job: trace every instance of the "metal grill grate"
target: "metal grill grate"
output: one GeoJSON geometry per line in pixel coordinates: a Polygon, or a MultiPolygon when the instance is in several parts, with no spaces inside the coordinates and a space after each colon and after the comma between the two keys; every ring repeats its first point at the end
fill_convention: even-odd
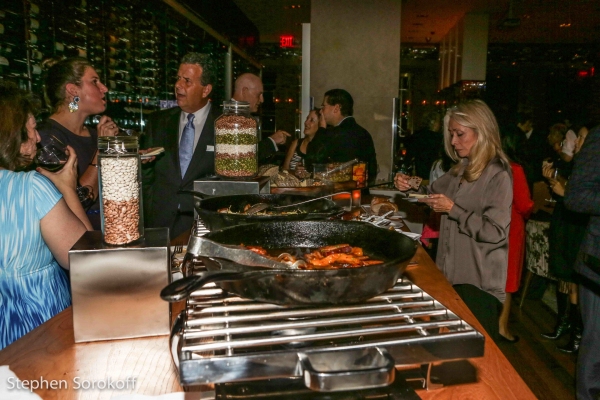
{"type": "Polygon", "coordinates": [[[288,307],[255,302],[237,297],[230,297],[215,286],[197,290],[188,301],[186,310],[174,327],[173,337],[178,340],[175,360],[179,365],[181,382],[186,385],[300,376],[299,359],[302,355],[328,353],[337,358],[343,352],[350,352],[358,349],[383,348],[391,355],[396,366],[430,363],[436,361],[483,356],[484,337],[417,286],[402,278],[393,288],[381,295],[357,305],[322,307],[288,307]]]}

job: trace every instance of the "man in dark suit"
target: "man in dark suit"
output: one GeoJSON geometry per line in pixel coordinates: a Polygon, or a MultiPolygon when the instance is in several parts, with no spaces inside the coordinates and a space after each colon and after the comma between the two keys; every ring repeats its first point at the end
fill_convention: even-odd
{"type": "Polygon", "coordinates": [[[548,143],[546,132],[539,129],[535,130],[532,120],[532,115],[529,113],[519,113],[514,128],[516,132],[524,137],[522,150],[520,148],[521,157],[529,188],[531,193],[533,193],[533,187],[534,183],[543,180],[542,171],[542,163],[544,159],[551,157],[552,153],[551,148],[548,143]]]}
{"type": "Polygon", "coordinates": [[[577,399],[600,399],[600,347],[597,342],[600,337],[600,173],[600,127],[596,127],[588,135],[582,148],[575,158],[574,168],[568,182],[564,201],[567,208],[577,212],[589,214],[590,218],[584,239],[580,247],[575,269],[580,274],[579,293],[579,300],[583,323],[583,333],[578,355],[576,382],[577,399]]]}
{"type": "Polygon", "coordinates": [[[419,130],[409,138],[407,145],[407,158],[414,161],[416,175],[425,179],[429,179],[431,169],[436,160],[442,157],[442,152],[444,152],[444,137],[441,131],[442,125],[442,115],[436,111],[431,111],[424,116],[424,121],[423,128],[419,130]]]}
{"type": "Polygon", "coordinates": [[[218,113],[217,107],[212,106],[209,97],[216,79],[216,67],[209,55],[197,53],[188,53],[181,61],[174,87],[178,107],[156,112],[149,117],[146,127],[146,132],[142,139],[141,148],[164,147],[165,152],[157,156],[155,161],[145,164],[143,170],[145,222],[145,227],[169,227],[172,239],[190,229],[193,222],[193,195],[177,193],[181,190],[193,190],[193,181],[214,174],[214,121],[218,113]]]}
{"type": "Polygon", "coordinates": [[[326,92],[323,101],[319,121],[320,126],[315,135],[313,140],[308,144],[306,162],[309,169],[314,163],[345,162],[356,158],[368,164],[368,182],[375,182],[377,174],[377,163],[374,145],[371,135],[366,129],[357,124],[353,116],[353,100],[350,94],[342,89],[333,89],[326,92]]]}
{"type": "MultiPolygon", "coordinates": [[[[234,89],[233,100],[248,102],[249,104],[251,113],[257,113],[260,104],[264,102],[263,93],[263,84],[260,77],[251,73],[244,73],[237,78],[235,82],[234,89]]],[[[278,150],[278,145],[284,145],[287,138],[292,135],[282,130],[278,130],[269,137],[262,139],[258,144],[258,150],[259,164],[264,164],[270,161],[278,150]]]]}

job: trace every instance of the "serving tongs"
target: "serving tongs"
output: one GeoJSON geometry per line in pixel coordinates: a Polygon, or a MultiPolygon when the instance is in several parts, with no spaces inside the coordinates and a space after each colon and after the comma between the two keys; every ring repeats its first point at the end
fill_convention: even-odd
{"type": "Polygon", "coordinates": [[[335,172],[341,171],[342,170],[353,165],[359,161],[356,157],[355,159],[343,163],[327,171],[323,174],[323,176],[327,176],[335,172]]]}
{"type": "MultiPolygon", "coordinates": [[[[245,213],[247,215],[253,215],[259,212],[267,210],[279,210],[296,206],[320,200],[341,194],[347,194],[351,195],[351,192],[338,192],[336,193],[330,194],[290,204],[277,206],[270,203],[258,203],[251,206],[245,213]]],[[[350,197],[350,207],[351,205],[351,199],[350,197]]]]}
{"type": "Polygon", "coordinates": [[[299,269],[299,265],[305,261],[297,261],[293,263],[287,263],[265,257],[242,246],[230,245],[224,245],[200,236],[192,235],[189,240],[185,256],[182,265],[184,276],[189,271],[188,266],[192,262],[192,258],[197,256],[224,259],[234,262],[242,266],[258,267],[262,269],[239,272],[229,270],[225,271],[208,271],[198,275],[187,276],[171,283],[162,290],[160,295],[164,300],[172,302],[187,298],[196,290],[208,282],[213,280],[226,281],[238,280],[268,274],[277,274],[295,269],[299,269]]]}

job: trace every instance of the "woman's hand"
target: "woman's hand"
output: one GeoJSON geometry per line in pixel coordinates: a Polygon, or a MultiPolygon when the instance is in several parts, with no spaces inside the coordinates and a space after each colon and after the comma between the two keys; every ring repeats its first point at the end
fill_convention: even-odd
{"type": "Polygon", "coordinates": [[[97,127],[98,137],[112,136],[116,136],[118,133],[118,127],[110,117],[103,115],[100,119],[97,127]]]}
{"type": "Polygon", "coordinates": [[[553,163],[547,163],[542,166],[542,175],[547,179],[553,179],[554,177],[555,170],[553,167],[553,163]]]}
{"type": "Polygon", "coordinates": [[[407,180],[411,177],[409,176],[401,173],[397,173],[394,178],[394,186],[399,190],[403,192],[408,190],[412,188],[407,180]]]}
{"type": "Polygon", "coordinates": [[[428,205],[433,211],[441,213],[447,213],[451,210],[454,205],[454,202],[443,194],[432,194],[426,198],[418,199],[418,202],[422,202],[428,205]]]}
{"type": "Polygon", "coordinates": [[[77,156],[75,151],[71,146],[67,146],[66,152],[68,156],[68,159],[64,166],[57,172],[51,172],[38,167],[36,171],[47,177],[64,196],[67,191],[75,191],[77,186],[77,156]]]}
{"type": "Polygon", "coordinates": [[[565,192],[565,188],[563,184],[563,183],[556,179],[550,178],[548,178],[549,185],[553,192],[558,195],[562,197],[564,197],[565,192]]]}

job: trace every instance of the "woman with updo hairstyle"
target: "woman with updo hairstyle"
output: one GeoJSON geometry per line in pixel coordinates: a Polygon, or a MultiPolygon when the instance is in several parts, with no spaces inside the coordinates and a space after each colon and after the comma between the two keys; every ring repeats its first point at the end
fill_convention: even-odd
{"type": "Polygon", "coordinates": [[[34,158],[39,137],[36,127],[34,102],[28,93],[8,84],[0,84],[0,317],[0,350],[67,307],[71,304],[68,273],[69,263],[68,252],[86,230],[92,228],[76,194],[77,174],[77,157],[72,147],[66,147],[69,157],[62,169],[54,173],[40,169],[26,172],[18,170],[25,169],[34,158]]]}
{"type": "MultiPolygon", "coordinates": [[[[98,198],[98,182],[97,159],[98,148],[97,141],[98,136],[115,136],[118,132],[118,127],[109,116],[101,116],[96,128],[88,128],[85,124],[88,117],[101,114],[106,110],[106,98],[107,88],[101,81],[93,66],[85,58],[68,58],[61,61],[48,60],[43,67],[48,68],[45,83],[46,98],[52,110],[51,116],[40,124],[39,131],[43,145],[50,136],[54,136],[65,144],[73,147],[77,155],[78,161],[78,173],[80,185],[90,189],[94,198],[98,198]]],[[[99,205],[97,200],[90,209],[89,214],[98,214],[99,205]]],[[[96,229],[100,229],[99,224],[99,217],[92,219],[96,229]]]]}
{"type": "MultiPolygon", "coordinates": [[[[450,108],[444,118],[444,146],[446,153],[457,163],[449,171],[426,187],[420,187],[418,191],[429,196],[417,200],[426,204],[435,212],[442,213],[436,263],[445,276],[491,337],[498,341],[498,310],[505,299],[508,258],[508,240],[511,217],[511,204],[513,199],[512,176],[510,162],[502,150],[498,125],[495,116],[482,100],[471,100],[450,108]]],[[[409,176],[400,173],[395,176],[395,186],[402,192],[410,191],[409,176]]]]}

